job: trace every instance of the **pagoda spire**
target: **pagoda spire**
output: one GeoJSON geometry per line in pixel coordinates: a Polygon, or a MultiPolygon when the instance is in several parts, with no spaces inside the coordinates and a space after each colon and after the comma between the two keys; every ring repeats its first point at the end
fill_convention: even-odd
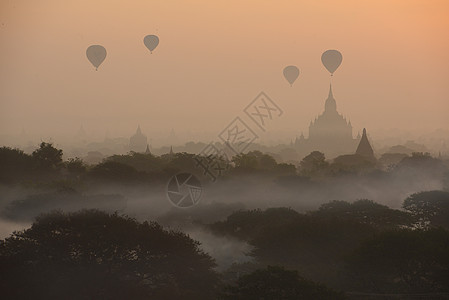
{"type": "Polygon", "coordinates": [[[330,86],[328,97],[325,102],[325,112],[336,112],[336,102],[333,96],[332,87],[331,83],[330,86]]]}
{"type": "Polygon", "coordinates": [[[359,144],[357,148],[356,153],[357,154],[364,157],[371,159],[375,159],[373,150],[368,140],[366,132],[366,130],[364,127],[363,132],[363,133],[359,144]]]}
{"type": "Polygon", "coordinates": [[[332,98],[333,100],[334,98],[333,97],[332,86],[330,83],[329,95],[328,93],[328,99],[332,98]]]}
{"type": "Polygon", "coordinates": [[[142,135],[141,127],[140,129],[140,124],[138,124],[138,127],[136,131],[136,134],[140,135],[141,133],[142,135]]]}

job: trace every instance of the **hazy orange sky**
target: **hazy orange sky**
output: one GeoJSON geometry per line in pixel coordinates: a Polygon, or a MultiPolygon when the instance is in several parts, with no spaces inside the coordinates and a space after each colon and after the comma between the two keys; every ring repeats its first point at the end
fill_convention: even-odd
{"type": "Polygon", "coordinates": [[[220,132],[261,91],[265,91],[284,111],[284,115],[270,124],[267,131],[307,131],[310,121],[322,112],[331,78],[319,59],[326,49],[338,49],[343,55],[343,63],[332,78],[338,111],[351,119],[355,134],[364,127],[373,132],[394,128],[424,132],[439,128],[449,129],[449,1],[378,0],[374,1],[268,1],[162,0],[158,1],[0,0],[0,134],[18,134],[23,129],[33,135],[73,134],[82,124],[87,132],[103,135],[108,130],[111,134],[129,136],[139,123],[147,133],[162,131],[220,132]],[[107,56],[97,73],[86,57],[85,49],[92,44],[102,44],[107,50],[107,56]],[[286,65],[297,65],[301,75],[291,88],[283,77],[282,70],[286,65]],[[152,55],[144,46],[143,37],[149,34],[159,35],[160,43],[152,55]]]}

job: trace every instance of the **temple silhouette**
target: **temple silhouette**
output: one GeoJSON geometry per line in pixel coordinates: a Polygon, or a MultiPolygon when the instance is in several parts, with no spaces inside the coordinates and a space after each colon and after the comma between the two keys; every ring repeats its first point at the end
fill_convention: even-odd
{"type": "Polygon", "coordinates": [[[373,160],[375,160],[375,158],[373,150],[368,140],[366,132],[366,131],[365,127],[363,130],[363,134],[360,141],[356,151],[356,154],[368,159],[373,160]]]}
{"type": "MultiPolygon", "coordinates": [[[[327,158],[333,158],[340,155],[354,153],[356,150],[362,138],[360,134],[355,138],[353,138],[352,127],[351,122],[346,120],[337,110],[336,100],[334,98],[332,89],[332,85],[330,85],[328,97],[325,102],[325,108],[323,113],[310,122],[308,138],[305,138],[302,132],[300,138],[296,137],[295,141],[292,145],[300,156],[304,156],[313,151],[319,151],[324,153],[327,158]]],[[[366,137],[366,131],[364,131],[366,142],[369,143],[366,137]]],[[[364,145],[362,149],[367,149],[364,145]]],[[[368,147],[373,151],[372,150],[371,146],[368,147]]]]}
{"type": "MultiPolygon", "coordinates": [[[[145,152],[148,145],[147,141],[147,137],[143,134],[139,125],[137,129],[135,134],[130,138],[129,149],[131,151],[139,153],[143,153],[145,152]]],[[[149,152],[149,148],[148,146],[148,150],[149,152]]]]}

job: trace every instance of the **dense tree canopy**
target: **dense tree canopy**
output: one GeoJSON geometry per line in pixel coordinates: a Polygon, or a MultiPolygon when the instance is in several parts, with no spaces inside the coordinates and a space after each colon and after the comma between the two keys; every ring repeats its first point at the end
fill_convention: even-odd
{"type": "Polygon", "coordinates": [[[306,278],[325,283],[330,287],[361,291],[382,292],[398,290],[412,292],[420,290],[412,288],[413,282],[422,286],[422,290],[429,291],[431,285],[441,291],[448,274],[449,262],[449,250],[448,230],[422,232],[410,230],[417,219],[413,215],[403,211],[392,209],[369,200],[359,200],[352,203],[341,201],[333,201],[321,206],[318,211],[302,214],[287,208],[271,208],[264,211],[260,210],[239,211],[232,214],[224,221],[214,223],[209,226],[216,233],[234,236],[249,242],[253,247],[251,254],[258,265],[279,265],[298,270],[306,278]],[[351,272],[344,272],[348,265],[351,272]],[[393,263],[394,257],[401,258],[393,263]]]}
{"type": "Polygon", "coordinates": [[[416,219],[413,216],[406,212],[398,210],[392,209],[384,205],[379,204],[367,199],[362,199],[351,203],[344,201],[332,201],[321,206],[318,211],[312,213],[318,217],[332,217],[336,218],[356,221],[356,222],[370,225],[376,228],[389,229],[407,227],[411,227],[416,219]]]}
{"type": "Polygon", "coordinates": [[[14,233],[12,236],[0,242],[0,286],[3,299],[195,299],[213,299],[214,287],[217,283],[217,275],[212,269],[215,265],[210,256],[198,249],[199,244],[183,233],[165,230],[156,223],[140,223],[132,219],[91,210],[68,214],[60,213],[52,213],[39,217],[30,229],[14,233]]]}
{"type": "Polygon", "coordinates": [[[403,208],[409,212],[418,219],[418,225],[421,227],[428,227],[426,226],[436,227],[441,226],[449,230],[449,192],[443,191],[426,191],[413,194],[406,199],[403,204],[403,208]]]}
{"type": "Polygon", "coordinates": [[[227,286],[221,298],[224,300],[258,300],[262,299],[267,300],[307,300],[311,299],[324,300],[332,300],[345,299],[344,295],[327,288],[325,286],[306,280],[299,276],[297,271],[291,270],[286,270],[281,267],[268,266],[267,268],[258,270],[246,275],[241,276],[234,285],[227,286]]]}
{"type": "Polygon", "coordinates": [[[375,160],[362,156],[358,154],[349,154],[345,155],[341,155],[335,158],[331,166],[331,171],[333,174],[356,173],[364,173],[371,172],[375,168],[376,164],[375,160]]]}
{"type": "Polygon", "coordinates": [[[356,219],[340,218],[333,215],[301,214],[291,209],[285,208],[271,208],[264,211],[258,210],[240,211],[231,215],[224,221],[213,224],[209,227],[217,233],[235,236],[249,242],[253,247],[251,254],[258,263],[270,265],[282,265],[301,270],[301,273],[309,279],[336,284],[335,279],[338,265],[343,259],[344,255],[355,249],[364,238],[374,233],[376,229],[369,225],[360,222],[356,219]]]}
{"type": "Polygon", "coordinates": [[[352,289],[376,292],[380,290],[386,293],[391,292],[425,293],[434,292],[449,292],[449,232],[440,228],[426,231],[418,230],[398,230],[382,232],[363,242],[347,259],[350,277],[345,280],[347,285],[352,289]]]}
{"type": "Polygon", "coordinates": [[[147,179],[146,173],[138,171],[132,167],[128,165],[114,161],[110,161],[108,160],[97,165],[92,168],[89,173],[89,177],[93,180],[99,180],[108,182],[119,183],[141,183],[147,179]]]}
{"type": "Polygon", "coordinates": [[[35,158],[41,167],[45,169],[58,167],[62,162],[62,159],[63,151],[60,149],[55,148],[52,143],[50,143],[42,142],[39,147],[39,148],[35,150],[32,154],[33,158],[35,158]]]}
{"type": "Polygon", "coordinates": [[[21,150],[17,149],[13,149],[8,147],[1,147],[0,150],[0,182],[9,184],[20,180],[24,180],[30,178],[31,176],[30,172],[32,172],[35,164],[32,157],[26,154],[21,150]]]}
{"type": "Polygon", "coordinates": [[[246,154],[241,153],[233,157],[232,161],[234,162],[236,168],[242,171],[259,170],[259,171],[263,170],[268,171],[266,170],[271,170],[275,168],[277,164],[273,157],[267,154],[265,154],[259,151],[251,151],[246,154]]]}
{"type": "Polygon", "coordinates": [[[299,170],[302,175],[311,176],[319,176],[324,175],[327,171],[329,164],[325,159],[325,157],[323,153],[318,151],[313,151],[308,155],[301,160],[300,164],[300,168],[299,170]]]}

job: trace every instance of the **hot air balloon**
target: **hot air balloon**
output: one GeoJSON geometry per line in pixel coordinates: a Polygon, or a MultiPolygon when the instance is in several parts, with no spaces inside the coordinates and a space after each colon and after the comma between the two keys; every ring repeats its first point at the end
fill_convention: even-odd
{"type": "Polygon", "coordinates": [[[151,54],[153,50],[158,46],[159,42],[159,38],[155,35],[148,35],[144,37],[144,42],[145,46],[150,50],[151,54]]]}
{"type": "Polygon", "coordinates": [[[335,50],[327,50],[322,54],[321,59],[322,62],[326,69],[330,72],[332,77],[333,74],[337,69],[340,65],[342,61],[342,55],[339,51],[335,50]]]}
{"type": "Polygon", "coordinates": [[[98,68],[105,59],[106,57],[106,50],[103,46],[99,45],[92,45],[87,48],[86,53],[88,59],[96,69],[97,70],[99,69],[98,68]]]}
{"type": "Polygon", "coordinates": [[[292,87],[292,85],[298,77],[299,75],[299,69],[295,66],[288,66],[284,68],[283,73],[283,74],[285,78],[290,84],[292,87]]]}

